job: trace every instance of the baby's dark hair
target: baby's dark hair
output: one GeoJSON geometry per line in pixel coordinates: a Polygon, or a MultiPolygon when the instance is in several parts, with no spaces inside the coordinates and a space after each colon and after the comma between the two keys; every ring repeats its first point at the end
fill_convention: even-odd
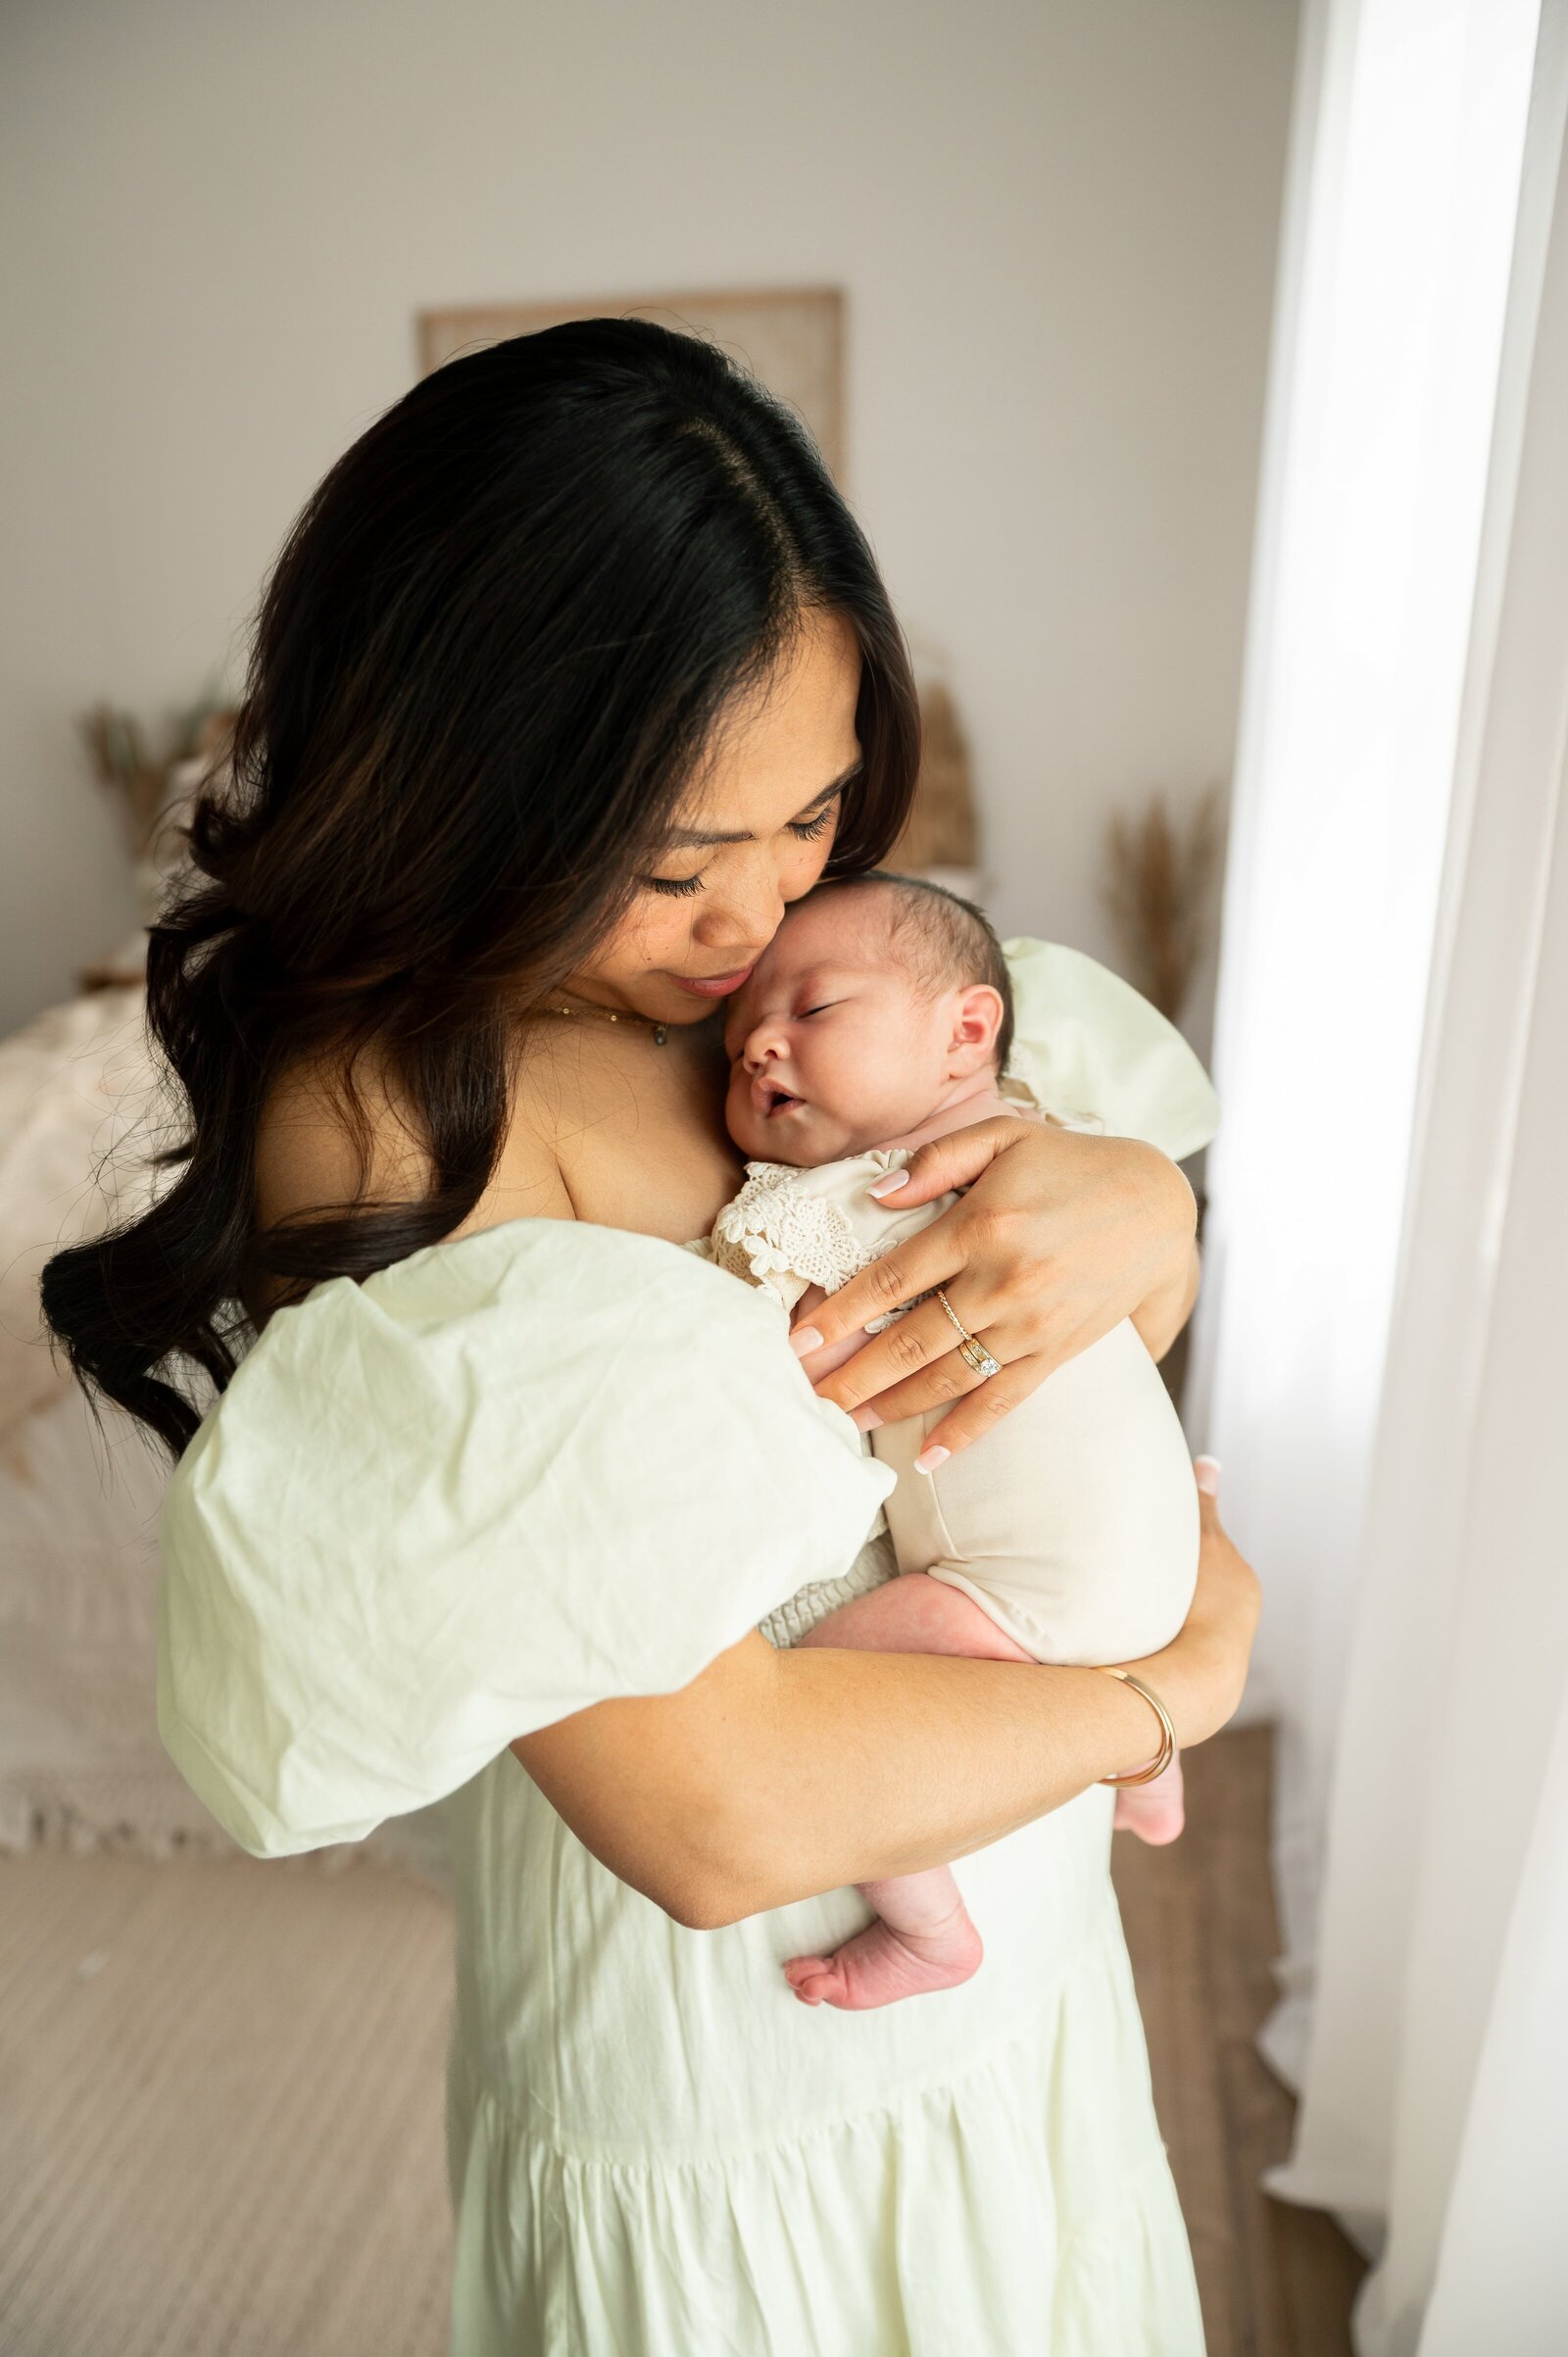
{"type": "Polygon", "coordinates": [[[1004,1009],[994,1051],[997,1071],[1004,1072],[1013,1038],[1014,1007],[1010,976],[999,937],[989,919],[976,905],[930,879],[872,867],[852,875],[826,878],[813,887],[799,906],[827,894],[872,887],[885,889],[892,902],[891,917],[893,934],[906,937],[908,961],[920,984],[934,993],[976,982],[996,989],[1004,1009]]]}

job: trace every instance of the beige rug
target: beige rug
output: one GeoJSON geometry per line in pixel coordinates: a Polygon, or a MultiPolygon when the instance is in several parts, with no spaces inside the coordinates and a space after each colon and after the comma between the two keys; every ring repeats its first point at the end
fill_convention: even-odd
{"type": "Polygon", "coordinates": [[[390,1871],[360,1866],[339,1874],[241,1860],[170,1862],[43,1852],[0,1859],[0,2349],[6,2357],[440,2357],[445,2348],[450,2225],[444,2175],[441,2087],[452,1975],[449,1907],[434,1887],[390,1871]]]}
{"type": "MultiPolygon", "coordinates": [[[[0,1859],[0,2357],[445,2357],[449,2234],[440,2096],[451,1974],[449,1909],[435,1887],[387,1867],[172,1860],[45,1852],[0,1859]]],[[[1349,2357],[1348,2311],[1363,2266],[1328,2218],[1269,2202],[1258,2176],[1288,2149],[1292,2104],[1258,2060],[1252,2038],[1275,1994],[1269,1960],[1278,1951],[1266,1849],[1270,1763],[1267,1730],[1233,1730],[1188,1757],[1189,1831],[1166,1850],[1118,1840],[1115,1872],[1149,2037],[1155,2090],[1198,2264],[1211,2357],[1349,2357]]]]}

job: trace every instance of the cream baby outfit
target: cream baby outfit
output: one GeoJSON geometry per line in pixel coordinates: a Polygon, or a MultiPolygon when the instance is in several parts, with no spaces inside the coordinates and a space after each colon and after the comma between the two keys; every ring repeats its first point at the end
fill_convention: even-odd
{"type": "MultiPolygon", "coordinates": [[[[1170,1643],[1185,1619],[1195,1587],[1200,1530],[1191,1459],[1176,1411],[1152,1358],[1129,1320],[1059,1368],[979,1441],[922,1477],[913,1461],[946,1408],[882,1426],[870,1436],[870,1451],[899,1478],[884,1509],[901,1573],[923,1572],[970,1596],[1011,1640],[1042,1662],[1102,1663],[1140,1658],[1170,1643]]],[[[953,1193],[901,1212],[897,1194],[885,1205],[867,1192],[872,1183],[911,1158],[901,1151],[873,1152],[808,1168],[751,1160],[746,1185],[719,1214],[709,1242],[714,1262],[775,1298],[788,1312],[812,1284],[834,1293],[864,1267],[937,1217],[957,1198],[953,1193]]]]}
{"type": "MultiPolygon", "coordinates": [[[[893,1481],[779,1345],[777,1305],[678,1246],[588,1224],[520,1219],[433,1246],[360,1282],[334,1278],[272,1316],[182,1455],[162,1505],[159,1702],[164,1741],[194,1789],[247,1850],[270,1857],[358,1839],[382,1820],[443,1799],[456,1893],[458,1980],[447,2136],[457,2215],[452,2357],[1201,2357],[1190,2253],[1151,2103],[1145,2045],[1107,1869],[1111,1792],[1098,1788],[954,1868],[987,1939],[986,1970],[964,1988],[863,2015],[801,2007],[782,1977],[785,1958],[834,1948],[868,1920],[854,1891],[837,1891],[712,1932],[688,1931],[598,1864],[508,1750],[511,1740],[605,1696],[674,1690],[761,1619],[777,1643],[894,1570],[885,1536],[865,1537],[893,1481]]],[[[1068,951],[1009,943],[1034,1084],[1054,1075],[1058,1102],[1186,1154],[1207,1135],[1211,1099],[1191,1054],[1134,994],[1068,951]]]]}

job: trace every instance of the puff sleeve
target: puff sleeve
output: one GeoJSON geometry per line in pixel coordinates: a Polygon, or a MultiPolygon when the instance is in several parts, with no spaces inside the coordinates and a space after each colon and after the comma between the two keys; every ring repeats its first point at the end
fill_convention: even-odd
{"type": "Polygon", "coordinates": [[[522,1219],[434,1246],[359,1283],[339,1277],[274,1314],[185,1449],[161,1505],[158,1702],[162,1741],[196,1792],[242,1847],[268,1857],[361,1838],[381,1821],[445,1797],[519,1737],[604,1697],[675,1691],[801,1587],[846,1570],[893,1484],[842,1411],[817,1399],[782,1338],[777,1305],[675,1245],[591,1225],[522,1219]]]}
{"type": "Polygon", "coordinates": [[[1212,1140],[1218,1125],[1218,1100],[1200,1061],[1174,1026],[1129,984],[1086,955],[1063,945],[1019,936],[1003,944],[1014,991],[1015,1032],[1004,1092],[1023,1096],[1068,1125],[1146,1140],[1180,1161],[1212,1140]]]}

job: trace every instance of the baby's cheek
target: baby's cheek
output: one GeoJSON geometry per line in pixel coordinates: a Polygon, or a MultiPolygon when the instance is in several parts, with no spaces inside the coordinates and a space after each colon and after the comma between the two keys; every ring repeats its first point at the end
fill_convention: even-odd
{"type": "Polygon", "coordinates": [[[726,1093],[724,1115],[726,1128],[732,1140],[749,1154],[755,1152],[755,1134],[756,1114],[751,1103],[749,1084],[732,1081],[726,1093]]]}
{"type": "Polygon", "coordinates": [[[853,1122],[864,1114],[868,1098],[878,1095],[886,1064],[886,1051],[878,1052],[873,1044],[848,1039],[821,1043],[813,1059],[815,1069],[803,1085],[815,1105],[836,1118],[853,1122]]]}

